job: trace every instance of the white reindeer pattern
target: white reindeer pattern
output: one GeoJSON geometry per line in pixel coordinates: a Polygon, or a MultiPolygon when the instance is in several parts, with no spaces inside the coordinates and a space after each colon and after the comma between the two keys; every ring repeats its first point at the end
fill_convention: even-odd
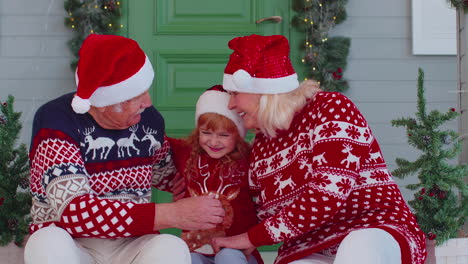
{"type": "Polygon", "coordinates": [[[346,168],[349,168],[349,165],[352,163],[356,163],[356,169],[359,169],[360,165],[360,157],[356,156],[351,153],[352,147],[350,144],[344,144],[344,148],[342,151],[342,153],[347,153],[348,155],[347,157],[340,162],[340,164],[342,164],[346,162],[346,168]]]}
{"type": "Polygon", "coordinates": [[[376,162],[379,158],[382,159],[383,159],[379,151],[372,153],[370,153],[370,158],[366,160],[369,162],[373,161],[376,162]]]}
{"type": "Polygon", "coordinates": [[[326,152],[324,152],[319,155],[314,156],[313,158],[313,162],[317,162],[317,166],[319,166],[323,164],[324,163],[328,163],[326,159],[325,160],[324,156],[326,152]]]}
{"type": "Polygon", "coordinates": [[[87,142],[88,146],[86,151],[85,156],[85,158],[92,149],[93,153],[92,159],[94,160],[96,158],[96,154],[97,150],[101,150],[100,157],[100,159],[106,159],[110,151],[115,144],[115,143],[112,139],[105,137],[99,137],[95,139],[90,135],[95,131],[95,127],[90,127],[92,128],[86,128],[84,132],[83,133],[85,136],[84,141],[85,142],[80,144],[83,148],[87,142]]]}
{"type": "Polygon", "coordinates": [[[123,157],[125,153],[124,147],[125,148],[126,148],[128,157],[129,156],[131,156],[130,149],[131,148],[136,150],[138,156],[140,152],[141,151],[137,148],[136,148],[133,142],[134,140],[136,141],[140,141],[136,135],[136,131],[138,130],[138,125],[133,126],[128,129],[132,132],[131,135],[127,138],[128,137],[121,138],[117,140],[118,152],[118,157],[123,157]]]}
{"type": "Polygon", "coordinates": [[[309,176],[309,174],[312,178],[313,172],[313,164],[309,163],[306,157],[302,157],[299,159],[299,163],[301,164],[299,168],[302,169],[307,168],[307,171],[304,176],[304,179],[307,179],[309,176]]]}
{"type": "Polygon", "coordinates": [[[150,145],[149,150],[148,150],[150,155],[153,155],[155,151],[161,148],[161,143],[154,138],[156,137],[152,136],[157,134],[157,130],[153,130],[148,127],[146,130],[144,126],[143,127],[143,131],[144,131],[146,135],[140,140],[143,141],[148,140],[151,142],[150,145]]]}
{"type": "Polygon", "coordinates": [[[281,180],[282,176],[282,174],[277,174],[279,175],[275,176],[275,180],[274,185],[278,185],[278,190],[277,188],[274,194],[275,196],[279,191],[279,195],[282,195],[282,190],[289,186],[293,189],[296,185],[293,181],[291,176],[286,180],[281,180]]]}
{"type": "Polygon", "coordinates": [[[285,234],[289,230],[287,226],[283,223],[282,218],[279,218],[278,221],[278,226],[277,228],[274,224],[270,225],[270,231],[275,238],[277,239],[281,239],[284,233],[285,234]]]}

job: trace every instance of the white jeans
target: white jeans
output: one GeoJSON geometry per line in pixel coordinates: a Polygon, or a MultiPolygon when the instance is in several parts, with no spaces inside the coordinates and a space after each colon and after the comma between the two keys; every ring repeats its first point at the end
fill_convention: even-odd
{"type": "Polygon", "coordinates": [[[381,229],[375,228],[370,228],[351,232],[344,238],[339,247],[335,258],[326,256],[319,254],[312,254],[299,260],[291,262],[290,264],[353,264],[357,263],[362,264],[401,264],[401,251],[398,242],[387,232],[381,229]]]}
{"type": "Polygon", "coordinates": [[[161,263],[190,264],[191,260],[189,250],[185,242],[179,238],[175,236],[164,234],[154,234],[131,238],[108,239],[90,238],[82,238],[74,239],[64,230],[53,225],[36,231],[29,239],[25,247],[24,259],[26,264],[61,264],[65,263],[70,264],[130,264],[156,264],[161,263]]]}

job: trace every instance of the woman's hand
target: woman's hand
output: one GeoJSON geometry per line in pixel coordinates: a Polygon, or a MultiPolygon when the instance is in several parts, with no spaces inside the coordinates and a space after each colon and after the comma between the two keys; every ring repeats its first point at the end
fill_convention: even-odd
{"type": "Polygon", "coordinates": [[[221,248],[230,248],[242,250],[246,256],[250,255],[250,254],[255,248],[255,247],[250,241],[247,233],[243,233],[238,235],[227,237],[217,237],[212,239],[212,246],[214,249],[216,253],[220,251],[221,248]]]}

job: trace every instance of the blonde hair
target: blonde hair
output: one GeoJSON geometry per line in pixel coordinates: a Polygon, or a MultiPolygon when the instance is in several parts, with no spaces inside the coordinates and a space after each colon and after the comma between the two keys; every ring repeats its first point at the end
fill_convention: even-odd
{"type": "Polygon", "coordinates": [[[312,80],[308,80],[303,82],[302,82],[298,88],[288,93],[272,94],[263,94],[260,99],[257,115],[258,127],[264,134],[272,138],[276,137],[277,130],[288,130],[295,114],[305,106],[309,99],[314,97],[316,93],[320,92],[321,90],[317,82],[312,80]]]}
{"type": "Polygon", "coordinates": [[[222,115],[210,112],[201,115],[198,119],[196,127],[185,141],[186,145],[192,146],[192,150],[186,164],[186,168],[184,172],[185,175],[190,175],[190,171],[196,167],[198,155],[205,153],[205,152],[199,143],[199,129],[202,125],[203,127],[210,130],[225,129],[227,132],[235,134],[236,140],[236,145],[233,151],[221,158],[221,162],[226,165],[229,165],[235,163],[239,160],[247,160],[250,152],[250,146],[240,135],[236,124],[228,118],[222,115]]]}

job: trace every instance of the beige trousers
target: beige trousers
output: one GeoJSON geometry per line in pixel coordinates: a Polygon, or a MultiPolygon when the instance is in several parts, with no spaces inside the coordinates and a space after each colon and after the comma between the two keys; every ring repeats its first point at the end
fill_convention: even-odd
{"type": "Polygon", "coordinates": [[[190,254],[186,243],[178,237],[166,234],[153,234],[132,238],[107,239],[93,238],[82,238],[74,239],[64,230],[55,226],[49,226],[34,233],[29,239],[25,248],[25,264],[61,264],[65,263],[70,264],[161,264],[169,263],[180,264],[191,264],[190,254]]]}

